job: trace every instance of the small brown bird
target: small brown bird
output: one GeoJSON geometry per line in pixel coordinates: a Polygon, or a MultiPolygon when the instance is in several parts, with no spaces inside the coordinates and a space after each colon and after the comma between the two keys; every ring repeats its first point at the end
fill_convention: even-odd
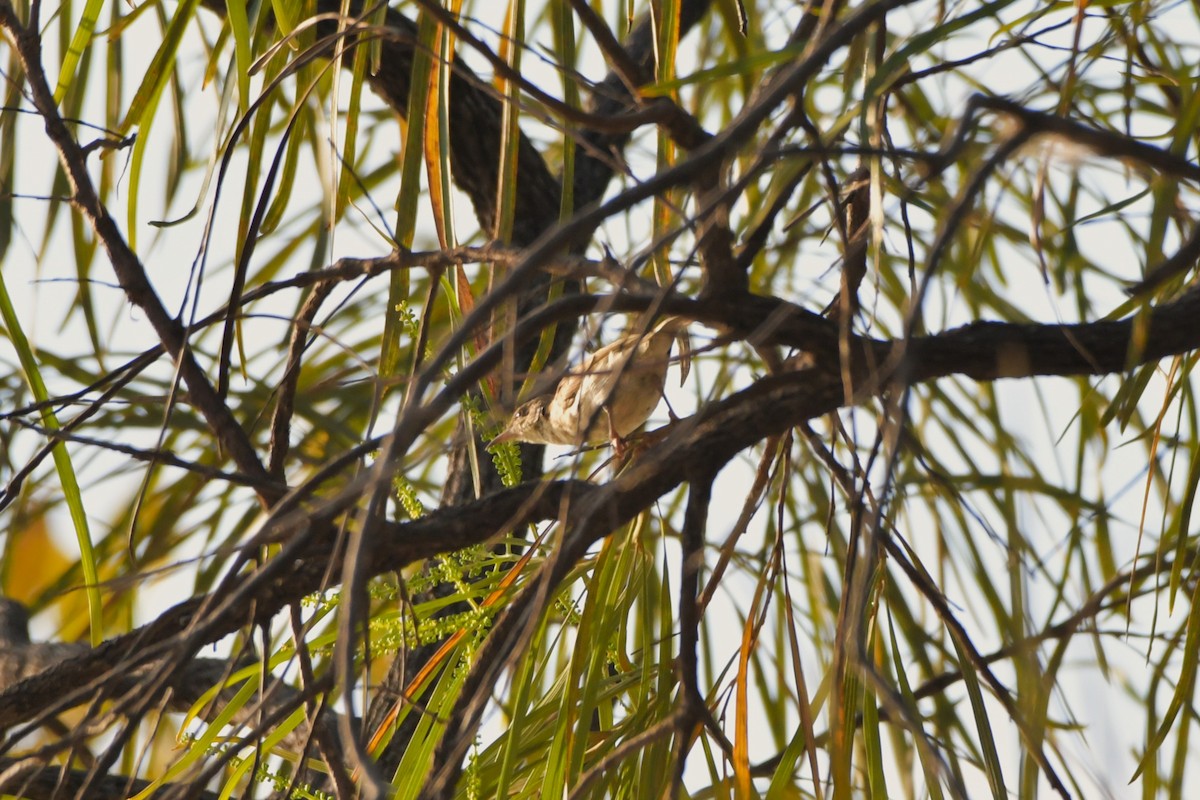
{"type": "Polygon", "coordinates": [[[648,331],[629,334],[600,349],[566,372],[551,391],[529,400],[517,408],[507,428],[489,444],[515,441],[546,444],[578,445],[611,440],[619,450],[625,438],[645,423],[662,397],[673,341],[685,328],[686,322],[678,317],[666,317],[648,331]]]}

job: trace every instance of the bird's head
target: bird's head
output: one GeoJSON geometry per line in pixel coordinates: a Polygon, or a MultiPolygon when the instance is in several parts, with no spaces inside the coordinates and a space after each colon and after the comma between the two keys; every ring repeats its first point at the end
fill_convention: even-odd
{"type": "Polygon", "coordinates": [[[550,399],[545,396],[538,396],[524,403],[517,408],[505,430],[492,440],[488,446],[506,442],[522,442],[545,443],[549,421],[545,406],[550,399]]]}

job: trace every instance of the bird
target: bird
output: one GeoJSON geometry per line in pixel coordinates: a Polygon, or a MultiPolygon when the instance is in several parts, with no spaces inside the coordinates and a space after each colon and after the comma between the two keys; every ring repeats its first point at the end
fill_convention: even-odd
{"type": "Polygon", "coordinates": [[[578,365],[567,370],[551,389],[525,402],[515,410],[506,428],[488,446],[509,442],[582,446],[611,441],[617,451],[622,452],[625,439],[645,423],[662,397],[674,339],[686,329],[686,321],[671,315],[660,320],[651,329],[628,334],[590,354],[578,365]]]}

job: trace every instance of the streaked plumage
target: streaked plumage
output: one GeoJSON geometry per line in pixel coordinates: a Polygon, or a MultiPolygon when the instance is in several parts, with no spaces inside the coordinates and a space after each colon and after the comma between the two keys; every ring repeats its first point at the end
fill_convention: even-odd
{"type": "Polygon", "coordinates": [[[516,409],[508,426],[492,443],[515,441],[546,444],[577,445],[623,439],[644,424],[662,397],[673,341],[687,323],[678,317],[666,317],[647,332],[629,334],[600,349],[566,372],[552,391],[527,401],[516,409]]]}

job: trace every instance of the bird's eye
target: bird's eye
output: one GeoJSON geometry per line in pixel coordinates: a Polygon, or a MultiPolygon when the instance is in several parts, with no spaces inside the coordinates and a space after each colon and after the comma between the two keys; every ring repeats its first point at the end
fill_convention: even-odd
{"type": "Polygon", "coordinates": [[[516,410],[514,416],[517,419],[536,418],[541,416],[543,412],[543,408],[540,404],[531,402],[523,405],[516,410]]]}

